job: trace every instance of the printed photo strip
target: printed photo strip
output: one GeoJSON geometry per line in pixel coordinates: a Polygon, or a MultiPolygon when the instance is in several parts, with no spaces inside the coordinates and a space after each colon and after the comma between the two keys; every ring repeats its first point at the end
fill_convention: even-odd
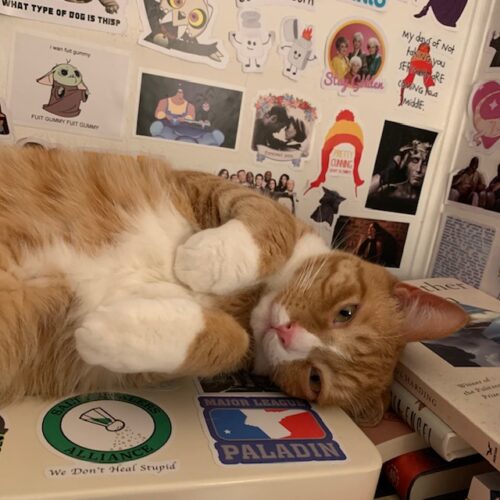
{"type": "Polygon", "coordinates": [[[399,268],[400,266],[409,227],[408,223],[340,216],[336,222],[331,243],[332,248],[343,250],[354,254],[370,262],[393,268],[399,268]]]}
{"type": "Polygon", "coordinates": [[[271,198],[277,201],[288,209],[291,213],[295,214],[298,202],[298,198],[295,187],[295,180],[286,173],[281,174],[277,180],[269,169],[263,173],[258,173],[254,174],[251,170],[240,169],[233,171],[224,168],[219,170],[217,175],[234,183],[247,187],[271,198]]]}
{"type": "Polygon", "coordinates": [[[437,132],[427,130],[389,121],[385,121],[366,202],[366,208],[414,215],[416,213],[430,158],[437,136],[437,132]]]}
{"type": "Polygon", "coordinates": [[[150,137],[160,140],[187,142],[187,143],[231,149],[235,149],[239,123],[242,98],[242,91],[199,83],[179,78],[146,73],[142,73],[136,132],[138,136],[150,137]]]}

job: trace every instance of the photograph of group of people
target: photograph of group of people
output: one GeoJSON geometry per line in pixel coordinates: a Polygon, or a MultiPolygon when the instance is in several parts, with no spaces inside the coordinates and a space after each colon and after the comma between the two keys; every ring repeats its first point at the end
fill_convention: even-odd
{"type": "Polygon", "coordinates": [[[298,201],[297,194],[295,190],[295,181],[286,173],[281,174],[277,181],[273,176],[272,172],[268,170],[263,173],[259,173],[255,174],[251,171],[240,169],[235,172],[231,173],[226,168],[222,168],[217,175],[229,181],[252,189],[270,197],[276,200],[290,210],[291,213],[295,214],[298,201]]]}
{"type": "Polygon", "coordinates": [[[338,80],[351,85],[355,85],[363,80],[375,80],[380,73],[385,57],[385,53],[382,36],[374,26],[366,22],[358,21],[344,26],[337,31],[332,38],[328,50],[328,59],[330,71],[338,80]]]}
{"type": "Polygon", "coordinates": [[[366,208],[414,215],[416,213],[432,150],[437,136],[436,132],[409,126],[391,121],[386,121],[384,126],[376,159],[366,204],[366,208]]]}
{"type": "Polygon", "coordinates": [[[497,166],[496,175],[488,182],[485,175],[479,168],[480,162],[479,158],[475,155],[469,162],[467,166],[453,175],[448,200],[477,207],[496,212],[500,212],[500,162],[497,166]]]}
{"type": "Polygon", "coordinates": [[[340,216],[336,222],[330,247],[352,253],[368,261],[388,267],[399,268],[400,266],[409,227],[409,223],[368,219],[355,217],[340,216]]]}

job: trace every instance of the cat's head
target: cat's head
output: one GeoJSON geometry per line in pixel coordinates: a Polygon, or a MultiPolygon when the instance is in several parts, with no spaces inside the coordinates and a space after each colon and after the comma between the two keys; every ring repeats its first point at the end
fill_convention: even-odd
{"type": "Polygon", "coordinates": [[[252,313],[251,324],[255,341],[254,350],[255,354],[254,371],[268,375],[285,393],[325,405],[333,404],[342,407],[360,424],[374,425],[382,418],[395,365],[402,349],[407,342],[449,335],[466,323],[468,317],[462,309],[450,302],[399,282],[382,267],[368,263],[352,255],[337,251],[306,259],[286,277],[271,280],[267,290],[252,313]]]}

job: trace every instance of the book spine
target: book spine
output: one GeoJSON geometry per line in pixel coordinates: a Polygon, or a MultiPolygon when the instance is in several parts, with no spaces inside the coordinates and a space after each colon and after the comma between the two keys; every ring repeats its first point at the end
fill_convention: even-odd
{"type": "Polygon", "coordinates": [[[417,398],[410,393],[398,382],[394,382],[391,389],[392,393],[391,403],[394,411],[415,431],[423,438],[426,443],[430,446],[443,458],[448,461],[458,458],[471,455],[477,453],[446,424],[430,410],[417,398]]]}
{"type": "Polygon", "coordinates": [[[400,363],[398,363],[394,372],[394,379],[410,392],[415,397],[428,406],[432,407],[432,410],[436,415],[446,419],[453,428],[460,430],[462,435],[467,435],[467,442],[472,447],[492,464],[495,468],[499,469],[500,465],[500,444],[491,438],[477,427],[471,425],[467,418],[459,412],[450,404],[446,400],[442,398],[418,377],[400,363]]]}

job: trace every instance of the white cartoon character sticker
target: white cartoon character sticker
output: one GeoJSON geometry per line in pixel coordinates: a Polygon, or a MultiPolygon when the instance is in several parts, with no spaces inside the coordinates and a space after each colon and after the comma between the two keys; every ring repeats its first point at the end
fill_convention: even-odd
{"type": "Polygon", "coordinates": [[[239,31],[229,33],[229,38],[230,42],[236,49],[238,62],[242,63],[242,72],[262,72],[270,50],[274,41],[275,36],[275,32],[265,30],[262,24],[260,12],[253,10],[243,10],[239,12],[238,20],[239,24],[239,31]]]}
{"type": "Polygon", "coordinates": [[[289,17],[283,20],[281,28],[281,33],[282,39],[279,50],[283,57],[283,75],[293,80],[298,80],[301,72],[305,70],[309,63],[317,59],[317,57],[314,53],[313,40],[313,26],[309,25],[301,30],[299,28],[299,22],[297,18],[289,17]]]}

